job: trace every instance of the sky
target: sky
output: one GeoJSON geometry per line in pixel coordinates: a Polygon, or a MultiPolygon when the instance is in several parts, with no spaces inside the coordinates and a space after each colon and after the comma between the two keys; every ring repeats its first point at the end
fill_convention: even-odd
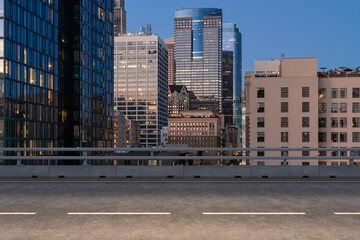
{"type": "Polygon", "coordinates": [[[173,36],[173,20],[175,10],[184,8],[205,7],[223,8],[223,22],[236,23],[243,37],[243,73],[254,70],[254,60],[260,60],[279,59],[283,52],[286,58],[309,57],[318,57],[318,68],[325,67],[332,69],[343,67],[355,68],[360,66],[360,0],[354,0],[126,0],[125,7],[127,14],[127,33],[139,32],[141,26],[145,26],[149,23],[152,24],[153,33],[159,35],[163,40],[173,36]]]}

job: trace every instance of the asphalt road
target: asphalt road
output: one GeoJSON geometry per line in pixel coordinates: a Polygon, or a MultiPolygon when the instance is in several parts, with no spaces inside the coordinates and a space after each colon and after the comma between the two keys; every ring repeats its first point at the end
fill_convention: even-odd
{"type": "Polygon", "coordinates": [[[168,181],[160,182],[16,182],[0,182],[0,239],[160,239],[322,239],[360,239],[360,182],[240,182],[174,182],[168,181]]]}

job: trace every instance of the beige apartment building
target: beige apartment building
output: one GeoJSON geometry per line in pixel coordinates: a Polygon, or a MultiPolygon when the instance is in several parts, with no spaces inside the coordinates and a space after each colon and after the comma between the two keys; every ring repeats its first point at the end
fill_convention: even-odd
{"type": "MultiPolygon", "coordinates": [[[[310,152],[306,151],[298,152],[287,152],[285,148],[300,147],[306,148],[319,147],[360,147],[359,108],[360,100],[359,96],[360,74],[342,74],[334,75],[324,74],[317,76],[317,58],[299,58],[264,61],[255,61],[255,71],[247,73],[245,78],[246,84],[246,113],[247,147],[270,148],[284,148],[283,152],[251,152],[249,156],[282,156],[331,156],[343,156],[351,153],[348,152],[310,152]]],[[[348,164],[347,160],[311,160],[288,160],[288,165],[341,165],[348,164]]],[[[277,160],[250,160],[249,164],[260,165],[278,165],[282,163],[282,159],[277,160]]]]}

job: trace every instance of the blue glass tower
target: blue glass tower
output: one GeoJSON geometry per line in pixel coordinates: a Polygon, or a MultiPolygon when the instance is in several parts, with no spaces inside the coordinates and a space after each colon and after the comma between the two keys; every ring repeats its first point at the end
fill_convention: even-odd
{"type": "Polygon", "coordinates": [[[194,8],[178,10],[175,12],[174,25],[174,34],[175,40],[174,49],[175,67],[176,68],[174,85],[185,85],[189,91],[193,91],[194,95],[190,100],[190,109],[195,110],[210,110],[216,113],[222,113],[222,29],[222,9],[214,8],[194,8]]]}
{"type": "Polygon", "coordinates": [[[236,24],[232,23],[223,23],[223,51],[233,51],[233,100],[234,104],[233,105],[233,109],[234,123],[242,128],[241,97],[242,77],[242,36],[238,29],[236,24]]]}

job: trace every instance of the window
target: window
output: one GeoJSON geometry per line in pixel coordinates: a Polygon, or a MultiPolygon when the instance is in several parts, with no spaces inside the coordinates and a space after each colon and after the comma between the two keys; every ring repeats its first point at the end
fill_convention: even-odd
{"type": "Polygon", "coordinates": [[[347,111],[347,103],[340,103],[340,113],[346,113],[347,111]]]}
{"type": "Polygon", "coordinates": [[[302,132],[302,142],[309,142],[310,140],[310,133],[308,132],[302,132]]]}
{"type": "Polygon", "coordinates": [[[359,112],[360,108],[360,103],[353,103],[352,108],[352,112],[355,113],[359,113],[360,111],[359,112]]]}
{"type": "Polygon", "coordinates": [[[302,117],[302,126],[303,128],[308,127],[310,127],[310,118],[308,117],[302,117]]]}
{"type": "Polygon", "coordinates": [[[260,102],[258,103],[257,112],[260,113],[264,113],[264,102],[260,102]]]}
{"type": "Polygon", "coordinates": [[[345,117],[341,117],[340,120],[340,128],[347,128],[347,118],[345,117]]]}
{"type": "Polygon", "coordinates": [[[354,119],[353,117],[353,123],[352,124],[353,128],[355,128],[360,127],[360,118],[359,117],[355,117],[354,119]]]}
{"type": "Polygon", "coordinates": [[[326,118],[319,118],[319,128],[326,128],[326,124],[327,126],[326,121],[327,121],[326,118]]]}
{"type": "Polygon", "coordinates": [[[281,102],[281,112],[284,113],[288,112],[288,102],[281,102]]]}
{"type": "Polygon", "coordinates": [[[327,133],[325,132],[319,132],[319,142],[326,142],[327,140],[327,133]]]}
{"type": "Polygon", "coordinates": [[[257,161],[257,166],[265,166],[265,162],[263,161],[257,161]]]}
{"type": "Polygon", "coordinates": [[[338,98],[338,89],[336,88],[332,88],[331,91],[331,98],[338,98]]]}
{"type": "Polygon", "coordinates": [[[288,132],[281,132],[281,142],[288,142],[288,132]]]}
{"type": "Polygon", "coordinates": [[[288,98],[288,87],[282,87],[281,90],[281,98],[288,98]]]}
{"type": "Polygon", "coordinates": [[[319,103],[319,113],[326,113],[326,111],[327,113],[326,108],[327,110],[326,105],[327,107],[326,103],[319,103]]]}
{"type": "Polygon", "coordinates": [[[310,95],[310,88],[308,87],[303,87],[302,90],[302,97],[305,98],[309,97],[310,95]]]}
{"type": "Polygon", "coordinates": [[[319,97],[318,95],[319,99],[326,99],[326,88],[320,88],[319,91],[319,97]]]}
{"type": "Polygon", "coordinates": [[[265,124],[264,121],[264,117],[258,117],[257,120],[257,127],[259,128],[263,128],[265,124]]]}
{"type": "Polygon", "coordinates": [[[338,103],[331,103],[331,113],[338,113],[338,103]]]}
{"type": "MultiPolygon", "coordinates": [[[[327,151],[319,151],[318,154],[320,156],[327,156],[327,151]]],[[[322,165],[320,163],[319,161],[319,165],[322,165]]],[[[326,161],[325,164],[323,165],[326,165],[326,161]]]]}
{"type": "Polygon", "coordinates": [[[341,132],[340,135],[340,142],[347,142],[347,133],[345,132],[341,132]]]}
{"type": "MultiPolygon", "coordinates": [[[[302,156],[310,156],[310,152],[308,151],[302,151],[302,156]]],[[[302,148],[306,148],[308,147],[304,147],[302,148]]]]}
{"type": "Polygon", "coordinates": [[[288,126],[288,117],[281,117],[281,127],[283,128],[287,128],[288,126]]]}
{"type": "Polygon", "coordinates": [[[360,132],[353,132],[353,142],[360,142],[360,132]]]}
{"type": "Polygon", "coordinates": [[[340,88],[340,98],[347,98],[347,88],[340,88]]]}
{"type": "Polygon", "coordinates": [[[257,142],[264,142],[265,140],[265,133],[263,132],[258,132],[257,135],[257,142]]]}
{"type": "Polygon", "coordinates": [[[310,110],[310,103],[308,102],[303,102],[302,105],[302,112],[309,112],[310,110]]]}
{"type": "Polygon", "coordinates": [[[337,128],[338,126],[338,118],[331,118],[331,127],[333,128],[337,128]]]}
{"type": "Polygon", "coordinates": [[[264,98],[265,96],[265,92],[264,88],[258,88],[257,93],[257,97],[260,98],[264,98]]]}
{"type": "Polygon", "coordinates": [[[331,135],[331,142],[338,142],[338,133],[336,132],[332,132],[331,135]]]}
{"type": "Polygon", "coordinates": [[[360,88],[353,88],[353,93],[352,91],[353,98],[359,98],[360,96],[360,88]]]}

